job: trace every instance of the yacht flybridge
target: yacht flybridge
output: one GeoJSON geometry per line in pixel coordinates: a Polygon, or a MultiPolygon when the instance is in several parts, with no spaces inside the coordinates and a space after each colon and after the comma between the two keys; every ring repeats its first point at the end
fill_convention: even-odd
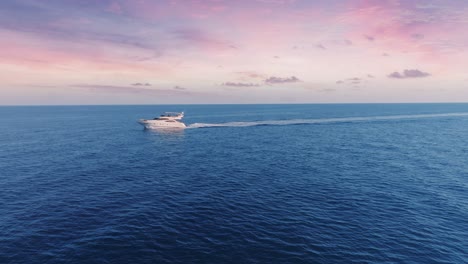
{"type": "Polygon", "coordinates": [[[141,119],[137,122],[146,127],[147,128],[179,128],[181,129],[186,128],[186,125],[180,121],[184,116],[184,112],[166,112],[164,113],[158,117],[151,119],[141,119]]]}

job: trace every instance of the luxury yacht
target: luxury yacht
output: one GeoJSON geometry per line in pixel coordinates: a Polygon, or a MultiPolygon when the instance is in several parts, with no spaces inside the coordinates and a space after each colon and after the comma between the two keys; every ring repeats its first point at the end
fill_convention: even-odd
{"type": "Polygon", "coordinates": [[[180,121],[184,116],[184,112],[166,112],[161,115],[160,116],[153,119],[141,119],[137,122],[148,128],[179,128],[181,129],[186,128],[186,125],[180,121]]]}

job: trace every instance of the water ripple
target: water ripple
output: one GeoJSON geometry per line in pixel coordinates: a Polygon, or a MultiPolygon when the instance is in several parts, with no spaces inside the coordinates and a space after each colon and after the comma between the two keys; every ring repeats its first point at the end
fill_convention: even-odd
{"type": "Polygon", "coordinates": [[[31,120],[32,129],[17,121],[24,117],[19,114],[13,119],[0,115],[1,144],[0,159],[0,263],[373,263],[468,263],[468,223],[468,168],[466,157],[467,106],[413,106],[409,112],[407,107],[390,106],[350,106],[330,108],[321,105],[320,114],[301,117],[306,112],[319,111],[313,106],[271,106],[264,112],[257,106],[242,106],[253,109],[245,117],[237,114],[241,106],[224,109],[226,115],[218,114],[210,119],[206,106],[193,106],[195,124],[205,118],[209,124],[224,124],[224,129],[190,129],[175,135],[140,130],[132,121],[150,108],[124,107],[97,108],[93,116],[82,108],[38,109],[38,121],[31,120]],[[259,117],[251,113],[256,112],[266,116],[263,120],[276,120],[284,118],[284,111],[296,117],[278,123],[263,121],[263,126],[257,126],[259,117]],[[245,118],[249,124],[242,129],[227,126],[245,118]],[[298,121],[305,123],[328,123],[320,126],[287,126],[298,121]],[[62,125],[69,115],[77,124],[73,128],[62,125]],[[349,113],[354,112],[356,117],[329,118],[349,113]]]}

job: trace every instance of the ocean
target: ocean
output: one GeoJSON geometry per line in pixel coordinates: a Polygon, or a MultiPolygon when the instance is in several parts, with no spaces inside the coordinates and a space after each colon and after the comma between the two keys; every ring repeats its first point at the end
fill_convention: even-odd
{"type": "Polygon", "coordinates": [[[301,105],[151,105],[129,106],[34,106],[0,107],[0,263],[307,263],[468,263],[468,104],[305,104],[301,105]],[[144,130],[136,121],[141,118],[151,118],[165,111],[185,111],[185,123],[190,127],[181,131],[144,130]]]}

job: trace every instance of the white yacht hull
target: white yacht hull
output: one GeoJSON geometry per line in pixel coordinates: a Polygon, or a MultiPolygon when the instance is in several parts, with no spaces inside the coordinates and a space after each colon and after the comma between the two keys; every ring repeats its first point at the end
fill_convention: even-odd
{"type": "Polygon", "coordinates": [[[186,128],[186,125],[184,123],[176,121],[160,120],[152,120],[140,119],[138,122],[146,128],[150,128],[148,129],[155,128],[175,128],[182,129],[186,128]]]}

